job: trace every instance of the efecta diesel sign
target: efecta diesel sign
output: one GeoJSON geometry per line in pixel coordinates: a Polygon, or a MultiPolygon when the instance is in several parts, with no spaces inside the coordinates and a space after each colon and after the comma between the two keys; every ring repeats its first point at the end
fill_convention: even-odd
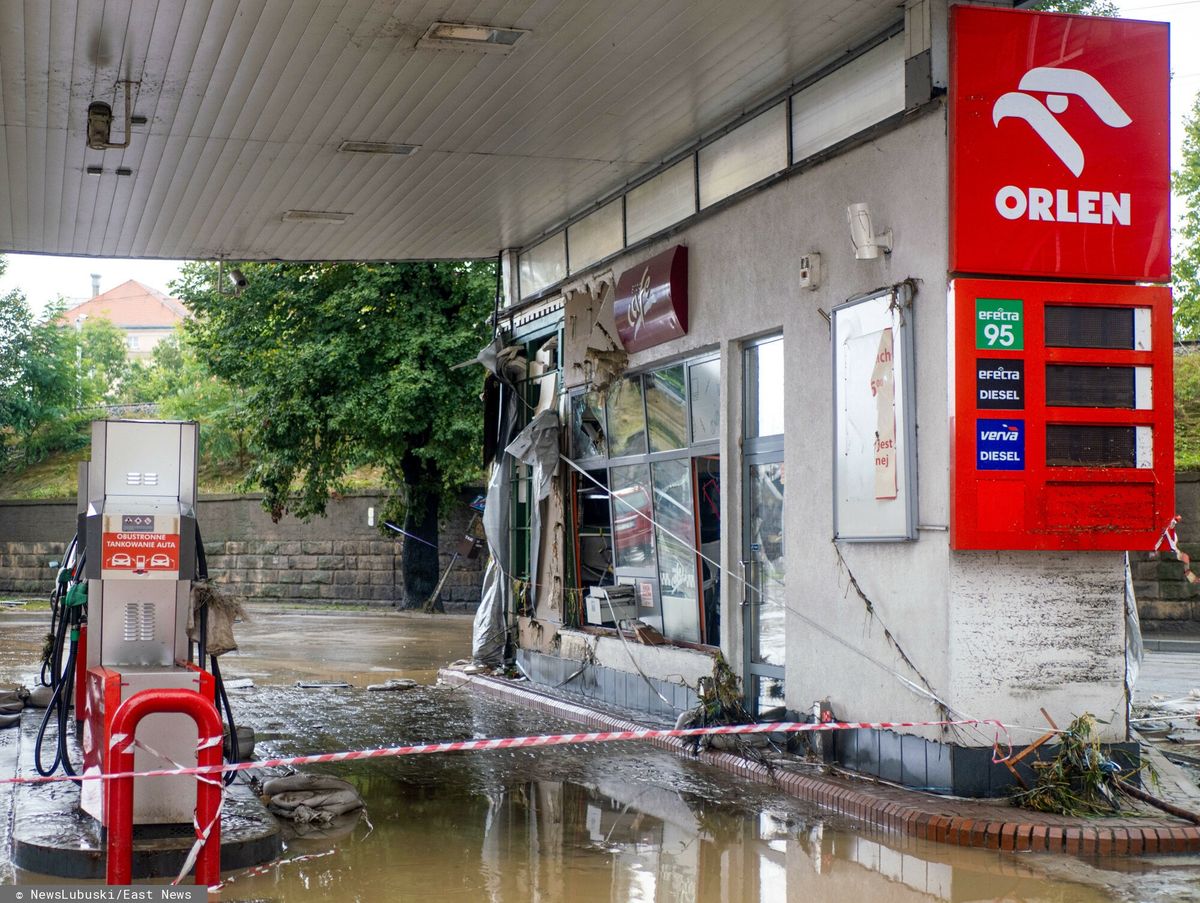
{"type": "Polygon", "coordinates": [[[951,272],[1161,282],[1169,280],[1169,93],[1168,26],[1159,23],[960,6],[952,7],[950,136],[951,172],[951,272]]]}

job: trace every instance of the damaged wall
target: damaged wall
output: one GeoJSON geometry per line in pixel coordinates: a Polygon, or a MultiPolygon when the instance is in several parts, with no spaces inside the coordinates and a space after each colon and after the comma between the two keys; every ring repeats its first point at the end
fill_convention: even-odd
{"type": "MultiPolygon", "coordinates": [[[[949,463],[947,302],[948,216],[945,109],[938,107],[877,138],[745,198],[680,232],[612,262],[615,275],[678,242],[688,246],[690,335],[630,356],[629,368],[639,370],[713,349],[721,350],[722,565],[736,576],[746,555],[741,546],[741,342],[781,330],[785,353],[786,481],[785,521],[788,598],[786,700],[790,708],[806,711],[814,700],[829,696],[838,715],[856,720],[929,719],[939,716],[933,703],[909,689],[889,669],[918,685],[926,684],[958,710],[1039,725],[1038,707],[1049,704],[1056,718],[1087,709],[1106,717],[1123,705],[1122,586],[1118,555],[1007,556],[988,560],[949,549],[949,463]],[[838,303],[911,278],[916,281],[914,316],[919,540],[905,543],[842,543],[839,550],[831,540],[833,431],[830,332],[825,314],[838,303]],[[892,229],[894,252],[874,260],[855,260],[846,220],[847,204],[869,202],[878,230],[892,229]],[[798,285],[798,257],[811,252],[822,253],[822,285],[814,292],[798,285]],[[836,634],[838,642],[812,629],[802,618],[811,618],[836,634]],[[849,585],[852,572],[874,611],[849,585]]],[[[741,587],[727,576],[722,585],[722,652],[740,671],[742,657],[741,587]]],[[[665,676],[664,663],[648,655],[655,677],[665,676]]],[[[1110,731],[1124,735],[1120,718],[1110,731]]]]}

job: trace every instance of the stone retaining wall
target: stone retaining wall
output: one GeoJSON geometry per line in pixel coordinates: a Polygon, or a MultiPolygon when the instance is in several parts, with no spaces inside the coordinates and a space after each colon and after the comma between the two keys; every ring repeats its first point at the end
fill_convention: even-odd
{"type": "MultiPolygon", "coordinates": [[[[389,605],[399,600],[402,577],[402,544],[381,535],[378,529],[367,525],[368,509],[373,507],[378,518],[386,498],[380,494],[352,494],[330,502],[327,516],[305,523],[286,517],[275,525],[261,506],[261,496],[215,496],[201,499],[197,510],[210,572],[214,582],[225,585],[248,601],[293,602],[317,604],[389,605]]],[[[37,593],[50,591],[53,575],[48,563],[61,557],[75,526],[75,502],[0,501],[0,592],[37,593]]],[[[483,554],[473,560],[459,557],[439,596],[447,610],[472,611],[478,603],[483,563],[483,554]]],[[[471,520],[470,493],[464,496],[440,529],[440,563],[443,573],[471,520]]]]}
{"type": "MultiPolygon", "coordinates": [[[[1155,630],[1193,629],[1200,624],[1200,584],[1190,584],[1184,579],[1185,566],[1168,551],[1153,558],[1146,552],[1131,553],[1130,558],[1140,617],[1144,628],[1155,630]]],[[[1200,473],[1184,472],[1176,474],[1176,511],[1182,517],[1177,529],[1181,550],[1192,557],[1194,570],[1200,575],[1200,473]]]]}

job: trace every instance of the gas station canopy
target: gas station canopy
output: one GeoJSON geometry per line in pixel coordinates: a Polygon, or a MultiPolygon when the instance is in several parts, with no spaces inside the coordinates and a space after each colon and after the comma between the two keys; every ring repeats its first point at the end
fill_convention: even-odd
{"type": "Polygon", "coordinates": [[[903,17],[896,0],[766,0],[736,3],[728,0],[380,0],[236,2],[232,0],[121,0],[31,3],[0,0],[0,211],[0,251],[119,257],[270,259],[401,259],[482,257],[519,246],[804,75],[818,70],[903,17]],[[132,122],[127,136],[126,81],[132,122]]]}

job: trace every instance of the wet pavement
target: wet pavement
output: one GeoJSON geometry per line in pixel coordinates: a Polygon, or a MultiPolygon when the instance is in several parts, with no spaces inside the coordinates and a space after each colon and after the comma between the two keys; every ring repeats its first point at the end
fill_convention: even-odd
{"type": "MultiPolygon", "coordinates": [[[[647,745],[621,744],[389,759],[310,768],[352,781],[367,801],[367,812],[324,829],[288,830],[284,861],[257,875],[230,873],[219,898],[232,901],[490,900],[499,903],[523,901],[818,901],[997,900],[1018,901],[1200,900],[1200,861],[1193,857],[1081,859],[958,848],[862,829],[762,785],[755,785],[647,745]]],[[[259,733],[259,756],[326,752],[414,742],[576,730],[566,722],[463,690],[432,686],[396,692],[367,692],[364,686],[406,676],[428,685],[441,665],[469,654],[470,621],[463,617],[260,612],[239,630],[241,650],[222,659],[226,680],[251,677],[255,687],[230,691],[236,716],[259,733]],[[297,680],[347,681],[352,688],[307,690],[294,687],[297,680]]],[[[0,685],[32,680],[47,614],[0,613],[0,685]]],[[[7,861],[7,793],[0,787],[0,883],[49,881],[13,869],[7,861]]],[[[15,731],[0,731],[0,774],[4,774],[15,731]]]]}

